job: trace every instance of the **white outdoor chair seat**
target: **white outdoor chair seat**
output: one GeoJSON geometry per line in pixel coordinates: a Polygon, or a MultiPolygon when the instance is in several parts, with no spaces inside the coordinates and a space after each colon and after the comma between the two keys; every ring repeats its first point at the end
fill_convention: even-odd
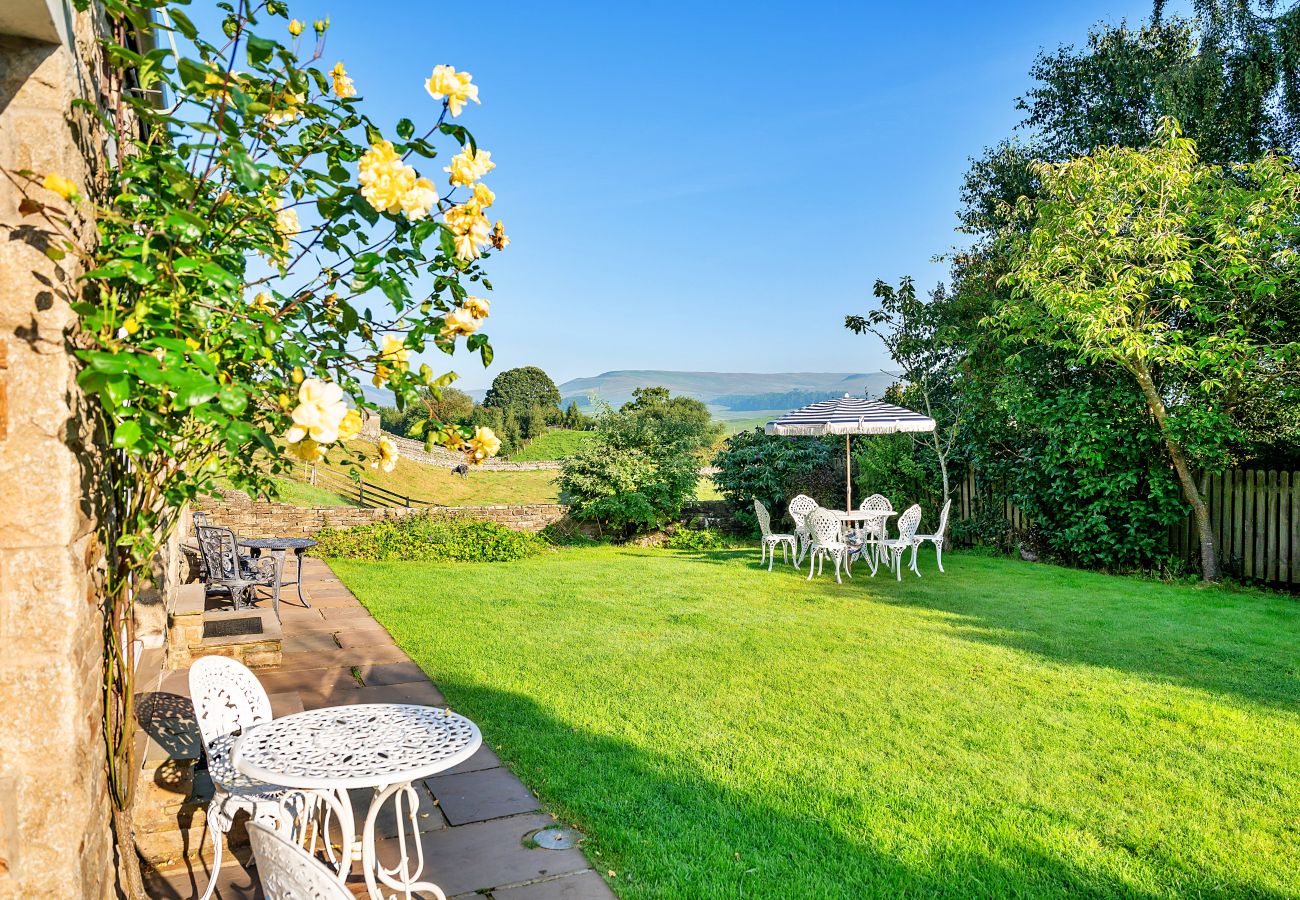
{"type": "Polygon", "coordinates": [[[773,566],[776,547],[780,546],[783,554],[783,561],[788,561],[787,546],[791,556],[795,557],[795,564],[797,569],[798,544],[796,538],[793,534],[773,533],[770,529],[770,515],[767,509],[759,500],[755,499],[754,504],[755,513],[762,535],[760,566],[766,557],[769,564],[769,572],[773,566]]]}
{"type": "Polygon", "coordinates": [[[255,675],[243,665],[226,657],[210,656],[195,660],[189,671],[189,688],[214,790],[206,812],[209,833],[213,841],[213,861],[209,882],[201,900],[212,897],[220,869],[224,834],[230,831],[238,812],[247,811],[253,822],[293,832],[295,837],[303,832],[311,818],[311,800],[305,793],[254,780],[238,773],[231,762],[231,748],[243,731],[272,718],[269,697],[255,675]]]}
{"type": "Polygon", "coordinates": [[[252,778],[239,772],[232,764],[230,752],[239,735],[234,733],[217,737],[207,748],[207,768],[214,785],[218,785],[234,798],[238,798],[241,802],[267,800],[277,806],[291,790],[252,778]]]}
{"type": "Polygon", "coordinates": [[[901,563],[902,555],[907,549],[912,549],[912,571],[920,577],[920,573],[915,567],[916,531],[920,521],[921,509],[919,505],[915,504],[905,510],[899,519],[899,538],[882,537],[877,544],[881,557],[889,563],[891,570],[896,572],[897,579],[901,581],[901,563]]]}
{"type": "Polygon", "coordinates": [[[853,553],[851,547],[842,537],[840,519],[828,510],[819,508],[808,514],[808,525],[814,537],[809,547],[809,561],[810,565],[809,580],[813,578],[814,570],[820,572],[827,556],[833,560],[835,567],[835,575],[837,583],[842,583],[840,576],[841,566],[848,576],[852,579],[851,568],[853,553]]]}
{"type": "Polygon", "coordinates": [[[934,534],[915,534],[913,538],[913,545],[910,565],[915,574],[920,574],[917,568],[917,550],[924,542],[931,542],[935,547],[938,570],[943,574],[942,556],[945,540],[946,530],[951,504],[951,499],[945,501],[941,512],[938,531],[934,534]]]}

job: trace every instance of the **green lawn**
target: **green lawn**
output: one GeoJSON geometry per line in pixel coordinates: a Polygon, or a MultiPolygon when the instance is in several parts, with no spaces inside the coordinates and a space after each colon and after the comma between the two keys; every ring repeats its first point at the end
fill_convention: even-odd
{"type": "Polygon", "coordinates": [[[336,564],[336,570],[520,776],[564,819],[585,831],[595,864],[623,898],[984,897],[1283,897],[1300,893],[1300,601],[1260,592],[1168,585],[967,554],[951,554],[943,577],[926,558],[923,579],[859,578],[838,586],[829,575],[808,583],[790,569],[758,570],[756,550],[687,553],[600,546],[562,551],[514,564],[336,564]]]}
{"type": "Polygon", "coordinates": [[[551,461],[563,459],[573,453],[595,434],[590,431],[578,431],[563,429],[551,429],[529,441],[521,448],[507,457],[513,461],[551,461]]]}

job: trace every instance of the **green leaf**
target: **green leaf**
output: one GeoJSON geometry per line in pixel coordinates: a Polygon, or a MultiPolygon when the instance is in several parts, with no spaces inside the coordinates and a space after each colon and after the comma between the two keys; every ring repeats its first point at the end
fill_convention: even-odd
{"type": "Polygon", "coordinates": [[[399,137],[404,140],[408,140],[413,136],[415,127],[413,122],[407,118],[401,118],[396,125],[396,132],[399,137]]]}
{"type": "Polygon", "coordinates": [[[183,241],[192,242],[201,237],[206,227],[205,221],[195,214],[182,210],[174,210],[164,217],[164,224],[176,233],[183,241]]]}
{"type": "Polygon", "coordinates": [[[124,449],[132,447],[140,440],[141,430],[138,422],[131,420],[125,420],[116,425],[113,432],[112,444],[115,448],[124,449]]]}
{"type": "Polygon", "coordinates": [[[264,182],[264,176],[255,163],[243,149],[236,149],[227,154],[236,178],[242,186],[250,190],[259,190],[264,182]]]}
{"type": "Polygon", "coordinates": [[[218,391],[217,396],[218,402],[223,411],[232,415],[239,415],[247,407],[247,398],[244,392],[230,385],[224,385],[218,391]]]}
{"type": "Polygon", "coordinates": [[[249,34],[247,38],[247,54],[250,65],[256,66],[269,60],[278,46],[277,42],[249,34]]]}

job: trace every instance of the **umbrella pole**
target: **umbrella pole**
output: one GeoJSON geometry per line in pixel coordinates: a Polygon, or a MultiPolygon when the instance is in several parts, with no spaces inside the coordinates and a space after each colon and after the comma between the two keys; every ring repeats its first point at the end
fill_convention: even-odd
{"type": "Polygon", "coordinates": [[[846,450],[846,513],[852,513],[851,494],[851,465],[850,442],[850,434],[845,434],[846,450]]]}

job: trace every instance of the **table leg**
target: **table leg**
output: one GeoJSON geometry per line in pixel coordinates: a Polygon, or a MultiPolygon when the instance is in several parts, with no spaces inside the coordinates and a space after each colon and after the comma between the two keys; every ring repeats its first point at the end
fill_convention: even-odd
{"type": "Polygon", "coordinates": [[[357,854],[355,822],[349,797],[346,789],[317,791],[316,795],[329,815],[322,816],[321,829],[324,841],[324,851],[331,864],[337,867],[337,875],[340,883],[344,883],[351,872],[357,854]],[[340,836],[340,852],[336,860],[331,842],[330,829],[330,815],[337,817],[340,836]]]}
{"type": "Polygon", "coordinates": [[[297,565],[297,589],[299,600],[305,608],[311,608],[309,603],[303,595],[303,560],[305,553],[305,549],[294,549],[297,565]]]}
{"type": "Polygon", "coordinates": [[[361,836],[362,864],[367,887],[372,900],[387,900],[379,884],[400,890],[406,900],[411,900],[414,891],[431,894],[440,900],[447,900],[444,893],[435,883],[416,881],[424,868],[423,851],[417,820],[419,798],[410,782],[401,782],[377,790],[369,808],[361,836]],[[399,858],[395,866],[389,869],[379,864],[375,842],[375,830],[377,818],[384,804],[393,800],[398,830],[397,843],[399,858]],[[408,841],[414,841],[416,853],[413,867],[408,848],[408,841]],[[403,814],[403,803],[408,807],[403,814]]]}
{"type": "Polygon", "coordinates": [[[280,596],[283,580],[286,555],[285,550],[274,550],[276,561],[276,575],[274,584],[272,588],[273,592],[273,608],[278,621],[282,621],[279,610],[280,596]]]}

